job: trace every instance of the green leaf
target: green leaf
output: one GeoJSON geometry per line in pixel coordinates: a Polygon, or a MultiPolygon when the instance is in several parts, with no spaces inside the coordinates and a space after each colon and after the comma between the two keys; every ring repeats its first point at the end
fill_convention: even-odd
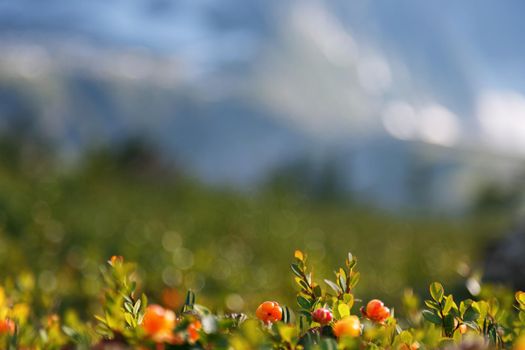
{"type": "Polygon", "coordinates": [[[67,326],[62,326],[62,330],[68,337],[72,338],[76,336],[77,334],[77,332],[73,329],[67,326]]]}
{"type": "Polygon", "coordinates": [[[299,313],[300,314],[307,318],[311,318],[311,312],[304,310],[300,310],[299,313]]]}
{"type": "Polygon", "coordinates": [[[454,304],[453,296],[450,294],[445,298],[445,302],[442,311],[444,315],[447,315],[450,311],[452,308],[454,304]]]}
{"type": "Polygon", "coordinates": [[[459,329],[455,329],[453,335],[454,342],[457,344],[460,344],[463,336],[462,335],[460,329],[458,328],[459,329]]]}
{"type": "Polygon", "coordinates": [[[193,309],[195,302],[195,294],[190,290],[189,289],[186,296],[185,303],[183,309],[183,311],[187,311],[189,309],[193,309]]]}
{"type": "Polygon", "coordinates": [[[431,309],[438,311],[440,310],[440,307],[438,303],[434,301],[430,300],[425,300],[425,305],[431,309]]]}
{"type": "Polygon", "coordinates": [[[305,281],[301,280],[299,282],[300,287],[304,289],[305,291],[309,291],[310,289],[310,287],[305,281]]]}
{"type": "Polygon", "coordinates": [[[351,294],[347,293],[343,295],[343,301],[351,308],[353,307],[354,303],[354,296],[351,294]]]}
{"type": "Polygon", "coordinates": [[[141,305],[141,301],[139,298],[135,304],[133,308],[133,314],[136,315],[139,313],[141,305]]]}
{"type": "Polygon", "coordinates": [[[346,317],[350,315],[350,309],[348,305],[343,303],[340,303],[337,307],[340,317],[342,318],[346,317]]]}
{"type": "Polygon", "coordinates": [[[459,311],[461,316],[463,316],[463,315],[465,311],[469,305],[464,301],[461,301],[459,307],[459,311]]]}
{"type": "Polygon", "coordinates": [[[291,322],[290,310],[287,306],[283,306],[283,316],[282,321],[287,324],[291,322]]]}
{"type": "Polygon", "coordinates": [[[40,329],[39,332],[40,337],[44,343],[48,342],[49,339],[48,336],[47,332],[43,329],[40,329]]]}
{"type": "Polygon", "coordinates": [[[305,332],[304,331],[306,327],[306,322],[307,324],[305,317],[302,315],[300,315],[299,318],[299,328],[301,332],[305,332]]]}
{"type": "Polygon", "coordinates": [[[329,280],[325,279],[325,283],[333,289],[338,295],[342,293],[343,292],[339,286],[335,283],[329,280]]]}
{"type": "Polygon", "coordinates": [[[340,284],[341,289],[345,290],[346,288],[346,280],[345,276],[344,276],[340,274],[338,278],[339,286],[340,284]]]}
{"type": "Polygon", "coordinates": [[[413,340],[413,337],[411,333],[405,330],[400,333],[399,336],[402,342],[406,344],[411,344],[413,340]]]}
{"type": "Polygon", "coordinates": [[[300,268],[297,264],[291,264],[291,267],[292,271],[297,277],[302,278],[303,278],[303,274],[300,268]]]}
{"type": "Polygon", "coordinates": [[[98,315],[94,315],[95,319],[99,321],[99,322],[103,324],[107,324],[107,322],[105,318],[105,317],[100,316],[98,315]]]}
{"type": "Polygon", "coordinates": [[[125,315],[124,313],[125,320],[127,324],[131,327],[133,327],[133,319],[131,314],[127,313],[125,315]]]}
{"type": "Polygon", "coordinates": [[[464,313],[463,318],[464,321],[477,321],[480,315],[472,306],[471,306],[467,308],[464,313]]]}
{"type": "Polygon", "coordinates": [[[288,325],[279,325],[278,327],[278,331],[280,336],[282,340],[288,343],[291,343],[293,338],[297,337],[297,330],[295,327],[288,325]]]}
{"type": "Polygon", "coordinates": [[[495,298],[491,298],[488,302],[489,310],[489,314],[494,317],[496,316],[500,308],[500,306],[498,300],[495,298]]]}
{"type": "Polygon", "coordinates": [[[481,318],[483,319],[487,316],[489,307],[488,303],[484,301],[480,301],[476,302],[473,302],[471,306],[475,312],[479,313],[479,317],[477,318],[481,318]]]}
{"type": "Polygon", "coordinates": [[[128,302],[125,302],[124,305],[125,310],[130,313],[134,312],[133,311],[132,304],[128,302]]]}
{"type": "Polygon", "coordinates": [[[422,313],[423,317],[428,321],[437,325],[441,325],[442,322],[440,317],[436,314],[431,311],[427,310],[423,310],[422,313]]]}
{"type": "Polygon", "coordinates": [[[323,350],[337,350],[337,343],[334,339],[328,338],[323,338],[320,343],[320,349],[323,350]]]}
{"type": "Polygon", "coordinates": [[[429,287],[431,297],[437,302],[439,303],[441,302],[443,298],[444,292],[443,286],[438,282],[434,282],[430,285],[430,289],[429,287]]]}
{"type": "Polygon", "coordinates": [[[515,297],[516,301],[520,304],[520,308],[525,308],[525,292],[521,291],[519,291],[515,293],[515,297]]]}
{"type": "Polygon", "coordinates": [[[479,331],[480,327],[479,326],[476,322],[472,321],[464,321],[464,325],[465,324],[472,329],[477,330],[479,331]]]}
{"type": "Polygon", "coordinates": [[[357,285],[360,279],[360,273],[358,272],[351,274],[350,285],[350,287],[353,288],[357,285]]]}
{"type": "Polygon", "coordinates": [[[298,296],[297,298],[297,302],[299,306],[303,308],[303,309],[310,310],[311,306],[312,306],[311,302],[307,300],[307,299],[302,296],[298,296]]]}
{"type": "Polygon", "coordinates": [[[312,283],[312,275],[313,274],[309,273],[307,274],[306,275],[306,281],[310,286],[312,283]]]}
{"type": "Polygon", "coordinates": [[[319,298],[320,297],[322,296],[322,290],[320,286],[318,285],[316,285],[313,289],[314,295],[319,298]]]}
{"type": "Polygon", "coordinates": [[[443,322],[445,333],[449,337],[453,335],[453,332],[455,324],[453,315],[449,314],[444,317],[443,322]]]}
{"type": "Polygon", "coordinates": [[[492,344],[496,344],[497,340],[497,332],[495,327],[491,324],[490,326],[489,324],[488,335],[489,333],[489,338],[492,343],[492,344]]]}

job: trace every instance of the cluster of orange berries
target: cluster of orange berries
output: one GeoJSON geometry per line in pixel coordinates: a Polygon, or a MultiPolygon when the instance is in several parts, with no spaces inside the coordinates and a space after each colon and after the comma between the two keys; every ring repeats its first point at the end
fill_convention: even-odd
{"type": "MultiPolygon", "coordinates": [[[[348,336],[355,337],[361,335],[361,324],[359,318],[354,315],[350,315],[339,320],[332,325],[333,332],[338,337],[348,336]]],[[[267,325],[282,320],[282,307],[276,301],[265,301],[256,309],[256,316],[267,325]]],[[[390,317],[390,310],[379,300],[375,299],[370,301],[362,311],[363,315],[372,321],[379,323],[384,323],[387,318],[390,317]]],[[[327,308],[319,308],[312,312],[312,320],[324,326],[333,322],[333,313],[327,308]]]]}
{"type": "MultiPolygon", "coordinates": [[[[157,343],[183,344],[184,338],[179,334],[173,333],[177,320],[174,312],[159,305],[149,305],[147,308],[141,325],[147,336],[157,343]]],[[[187,339],[190,343],[194,343],[198,340],[200,336],[199,332],[202,327],[200,321],[196,320],[188,325],[186,329],[187,335],[187,339]]]]}

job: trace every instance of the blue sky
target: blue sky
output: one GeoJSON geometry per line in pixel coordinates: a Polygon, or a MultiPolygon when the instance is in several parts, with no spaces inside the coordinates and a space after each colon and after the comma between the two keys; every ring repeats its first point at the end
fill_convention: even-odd
{"type": "MultiPolygon", "coordinates": [[[[429,113],[429,125],[443,123],[455,140],[429,140],[451,145],[461,141],[489,146],[509,152],[518,145],[525,154],[525,145],[504,142],[506,131],[511,139],[520,137],[525,75],[525,49],[521,39],[525,25],[521,18],[525,5],[519,1],[424,1],[407,0],[392,2],[364,0],[354,1],[209,1],[134,0],[130,1],[66,1],[0,0],[0,35],[22,43],[37,42],[45,48],[50,41],[120,50],[132,49],[156,55],[166,55],[179,61],[188,84],[202,89],[201,93],[222,96],[231,94],[256,101],[286,118],[286,123],[327,139],[378,131],[381,115],[396,109],[412,112],[415,124],[406,128],[424,128],[425,115],[429,113]],[[499,124],[497,114],[507,114],[508,108],[516,111],[499,124]],[[517,124],[509,130],[503,124],[517,124]]],[[[412,138],[409,131],[391,130],[387,126],[404,119],[386,116],[387,130],[397,136],[412,138]]]]}
{"type": "MultiPolygon", "coordinates": [[[[113,1],[29,0],[0,0],[0,78],[19,79],[38,115],[38,123],[44,132],[73,149],[75,145],[122,135],[143,133],[176,150],[177,157],[187,160],[202,173],[239,182],[260,177],[267,170],[305,152],[320,155],[336,147],[378,150],[363,163],[375,165],[393,147],[376,140],[389,140],[408,143],[391,153],[401,157],[405,149],[430,145],[455,155],[457,150],[466,150],[512,160],[522,159],[525,153],[525,47],[522,43],[524,3],[520,1],[401,1],[239,0],[117,0],[113,1]]],[[[359,175],[364,179],[384,170],[374,168],[359,175]]]]}

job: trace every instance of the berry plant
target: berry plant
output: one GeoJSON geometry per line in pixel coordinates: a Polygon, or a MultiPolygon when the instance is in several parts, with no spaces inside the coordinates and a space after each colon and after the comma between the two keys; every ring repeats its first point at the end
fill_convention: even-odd
{"type": "Polygon", "coordinates": [[[141,292],[135,277],[136,266],[115,255],[101,268],[104,287],[101,292],[100,313],[84,323],[72,309],[63,315],[51,314],[42,318],[34,314],[31,309],[33,293],[30,284],[7,284],[0,288],[0,348],[11,350],[77,349],[114,350],[136,349],[143,350],[198,349],[237,349],[241,350],[264,349],[287,350],[294,349],[317,350],[342,349],[392,349],[407,350],[430,349],[525,349],[525,292],[518,291],[511,300],[504,292],[488,288],[476,298],[458,300],[451,294],[447,294],[441,283],[435,282],[429,286],[429,296],[421,310],[419,298],[408,290],[403,297],[403,307],[399,316],[379,299],[363,300],[357,298],[355,292],[360,277],[355,256],[348,254],[343,265],[335,271],[334,278],[320,281],[314,278],[305,253],[296,250],[291,268],[297,291],[295,306],[285,306],[276,301],[263,301],[255,311],[242,314],[215,312],[197,303],[195,294],[189,290],[183,307],[178,311],[149,301],[145,294],[141,292]]]}

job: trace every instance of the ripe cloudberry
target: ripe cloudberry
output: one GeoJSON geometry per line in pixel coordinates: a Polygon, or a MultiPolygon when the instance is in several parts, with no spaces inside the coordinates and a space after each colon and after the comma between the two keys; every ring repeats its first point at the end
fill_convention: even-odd
{"type": "Polygon", "coordinates": [[[525,335],[520,335],[515,341],[513,345],[512,350],[525,350],[525,335]]]}
{"type": "Polygon", "coordinates": [[[156,342],[170,342],[173,338],[173,334],[172,332],[175,326],[176,318],[174,312],[157,305],[149,305],[146,310],[142,323],[142,327],[147,334],[156,342]]]}
{"type": "Polygon", "coordinates": [[[458,329],[460,333],[460,334],[464,334],[466,333],[468,329],[466,325],[467,324],[463,324],[459,325],[458,329]]]}
{"type": "Polygon", "coordinates": [[[121,264],[119,265],[123,264],[124,260],[125,259],[121,256],[120,256],[115,255],[111,257],[108,262],[111,266],[115,266],[121,264]]]}
{"type": "Polygon", "coordinates": [[[338,337],[348,336],[352,337],[356,337],[360,335],[361,331],[361,325],[358,317],[354,315],[348,316],[336,322],[333,326],[333,330],[334,334],[338,337]]]}
{"type": "Polygon", "coordinates": [[[400,344],[402,345],[398,348],[401,350],[418,350],[420,348],[420,344],[416,341],[410,344],[400,344]]]}
{"type": "Polygon", "coordinates": [[[256,316],[262,321],[267,324],[276,322],[282,320],[282,309],[280,305],[276,302],[270,301],[265,301],[257,308],[256,312],[256,316]]]}
{"type": "Polygon", "coordinates": [[[8,319],[3,319],[5,320],[0,320],[0,334],[4,334],[8,333],[12,335],[15,331],[15,324],[12,320],[8,319]]]}
{"type": "Polygon", "coordinates": [[[195,343],[200,337],[199,331],[202,329],[202,325],[200,321],[196,320],[189,324],[187,328],[188,336],[190,343],[195,343]]]}
{"type": "Polygon", "coordinates": [[[312,314],[312,320],[322,325],[325,325],[331,322],[333,318],[333,316],[330,310],[326,308],[317,308],[312,314]]]}
{"type": "Polygon", "coordinates": [[[383,302],[377,299],[372,299],[367,305],[365,310],[362,310],[363,314],[369,319],[375,322],[382,323],[390,316],[390,310],[384,306],[383,302]]]}

